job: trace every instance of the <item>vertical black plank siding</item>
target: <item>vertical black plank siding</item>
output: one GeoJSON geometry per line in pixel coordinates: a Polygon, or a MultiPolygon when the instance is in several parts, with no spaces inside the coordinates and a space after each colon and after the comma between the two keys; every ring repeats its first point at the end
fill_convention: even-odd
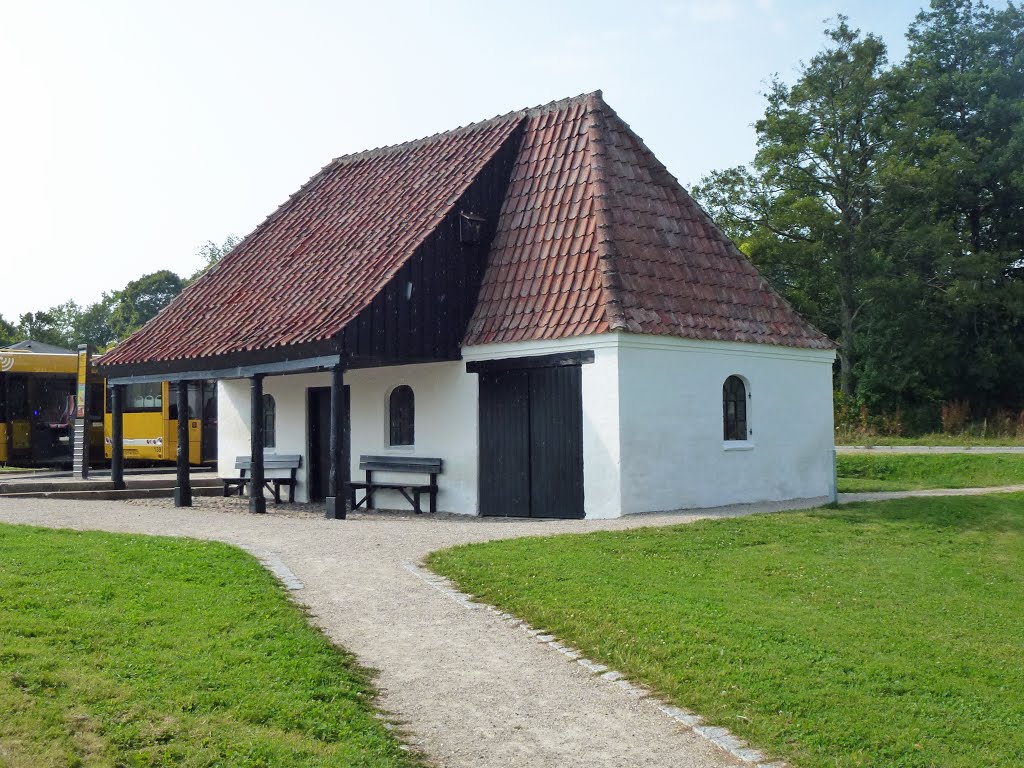
{"type": "Polygon", "coordinates": [[[352,367],[372,365],[459,359],[461,342],[476,304],[487,257],[522,136],[521,128],[513,134],[480,173],[445,218],[398,271],[372,303],[347,326],[340,339],[352,367]],[[468,244],[460,242],[459,217],[464,210],[484,217],[485,224],[479,244],[468,244]]]}
{"type": "Polygon", "coordinates": [[[582,427],[582,377],[580,365],[571,365],[479,373],[480,456],[479,460],[480,514],[487,516],[527,516],[553,518],[581,518],[585,515],[582,427]]]}
{"type": "Polygon", "coordinates": [[[480,379],[480,405],[479,494],[480,514],[486,516],[529,516],[530,463],[529,454],[529,381],[526,372],[511,371],[498,374],[481,374],[480,379]]]}
{"type": "Polygon", "coordinates": [[[579,518],[584,517],[581,373],[580,366],[536,368],[529,371],[530,387],[530,508],[532,517],[579,518]]]}

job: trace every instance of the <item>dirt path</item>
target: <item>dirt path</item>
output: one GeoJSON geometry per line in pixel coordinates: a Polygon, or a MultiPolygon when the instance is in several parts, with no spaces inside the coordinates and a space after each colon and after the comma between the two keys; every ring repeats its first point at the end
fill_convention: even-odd
{"type": "Polygon", "coordinates": [[[326,521],[315,511],[286,505],[265,516],[251,516],[237,500],[197,499],[198,508],[179,510],[161,502],[73,502],[0,499],[0,521],[48,526],[215,539],[239,545],[291,570],[305,588],[292,593],[333,640],[353,651],[364,665],[379,670],[380,705],[408,729],[408,741],[447,768],[488,768],[529,765],[539,768],[666,766],[713,768],[738,764],[729,754],[658,711],[654,705],[593,674],[489,610],[457,600],[434,585],[414,566],[430,551],[462,543],[504,538],[684,523],[699,519],[775,511],[795,505],[763,504],[684,513],[633,516],[612,521],[541,521],[484,519],[455,516],[355,515],[346,521],[326,521]]]}

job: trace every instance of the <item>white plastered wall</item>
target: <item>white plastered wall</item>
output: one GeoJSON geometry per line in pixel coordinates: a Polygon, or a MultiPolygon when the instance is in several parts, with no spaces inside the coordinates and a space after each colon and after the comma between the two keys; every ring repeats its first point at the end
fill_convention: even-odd
{"type": "MultiPolygon", "coordinates": [[[[445,471],[439,478],[438,510],[472,514],[476,513],[477,399],[476,375],[466,374],[464,362],[448,362],[353,370],[346,373],[344,382],[350,387],[351,461],[353,480],[363,477],[358,468],[360,454],[382,454],[443,458],[445,471]],[[389,447],[388,443],[388,400],[391,390],[402,383],[412,387],[415,398],[415,446],[389,447]]],[[[274,397],[276,409],[276,446],[264,453],[303,455],[302,465],[297,474],[296,499],[308,501],[307,467],[308,461],[307,388],[331,386],[329,373],[281,376],[269,376],[264,379],[264,393],[274,397]]],[[[234,458],[250,453],[249,413],[250,407],[248,380],[221,380],[218,391],[218,431],[219,475],[234,475],[234,458]]],[[[410,508],[398,492],[376,492],[375,505],[386,508],[410,508]]],[[[376,474],[375,478],[388,480],[387,474],[376,474]]]]}
{"type": "MultiPolygon", "coordinates": [[[[615,333],[570,339],[466,347],[463,361],[352,370],[345,375],[351,390],[352,478],[359,478],[359,454],[412,455],[445,459],[438,501],[439,510],[474,515],[478,510],[478,378],[466,370],[466,362],[594,350],[595,362],[582,365],[584,501],[587,518],[609,518],[631,513],[826,496],[832,476],[831,352],[615,333]],[[722,383],[734,373],[748,382],[751,439],[743,444],[726,444],[722,438],[722,383]],[[415,393],[415,446],[391,448],[388,444],[388,397],[393,387],[407,383],[415,393]]],[[[331,384],[327,373],[266,377],[263,391],[276,397],[278,454],[303,454],[296,498],[308,500],[306,388],[331,384]]],[[[249,454],[249,383],[244,380],[220,381],[218,435],[221,476],[233,475],[234,456],[249,454]]],[[[408,508],[401,495],[378,492],[377,506],[408,508]]]]}
{"type": "Polygon", "coordinates": [[[832,408],[832,351],[806,350],[765,345],[697,341],[619,333],[619,384],[621,395],[622,513],[722,506],[736,503],[826,497],[832,480],[833,413],[832,408]],[[747,383],[749,441],[727,442],[723,439],[722,386],[729,375],[738,375],[747,383]]]}
{"type": "MultiPolygon", "coordinates": [[[[330,386],[330,375],[325,372],[285,376],[269,376],[264,378],[263,389],[265,394],[274,397],[276,413],[276,447],[265,449],[265,454],[302,455],[302,463],[296,474],[297,483],[296,498],[302,502],[308,501],[307,469],[308,465],[307,446],[307,388],[330,386]]],[[[218,385],[218,468],[220,477],[235,475],[234,457],[250,455],[250,388],[248,380],[221,380],[218,385]]]]}
{"type": "MultiPolygon", "coordinates": [[[[621,515],[621,452],[619,424],[618,340],[615,335],[606,334],[598,336],[585,336],[566,339],[483,345],[462,348],[465,360],[494,360],[592,350],[595,362],[582,365],[584,484],[584,507],[587,518],[613,518],[621,515]]],[[[478,383],[473,381],[474,388],[478,388],[478,383]]]]}

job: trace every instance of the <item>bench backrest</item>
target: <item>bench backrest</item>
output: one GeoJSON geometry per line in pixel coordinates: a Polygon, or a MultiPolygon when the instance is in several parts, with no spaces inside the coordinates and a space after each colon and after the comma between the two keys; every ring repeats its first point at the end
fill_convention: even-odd
{"type": "MultiPolygon", "coordinates": [[[[281,455],[273,454],[264,456],[264,470],[273,470],[296,469],[301,466],[302,455],[281,455]]],[[[235,469],[250,471],[252,463],[251,456],[237,456],[235,462],[235,469]]]]}
{"type": "Polygon", "coordinates": [[[443,460],[439,458],[428,458],[422,457],[378,455],[360,455],[360,469],[363,470],[407,473],[436,474],[443,473],[443,460]]]}

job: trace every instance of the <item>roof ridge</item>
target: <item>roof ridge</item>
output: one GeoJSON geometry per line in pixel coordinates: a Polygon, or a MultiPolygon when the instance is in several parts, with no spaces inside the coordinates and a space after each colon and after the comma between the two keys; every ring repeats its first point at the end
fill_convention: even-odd
{"type": "Polygon", "coordinates": [[[606,172],[602,133],[604,129],[602,108],[605,104],[600,91],[587,95],[586,105],[590,120],[587,131],[593,177],[595,226],[597,233],[598,264],[601,274],[602,289],[605,294],[605,313],[610,329],[628,329],[622,298],[622,286],[616,263],[618,255],[612,232],[612,225],[608,212],[608,200],[609,194],[605,177],[606,172]]]}
{"type": "Polygon", "coordinates": [[[523,108],[434,133],[427,136],[342,155],[335,158],[320,170],[327,170],[338,164],[355,162],[396,152],[410,150],[436,141],[476,130],[485,129],[504,121],[519,120],[585,102],[596,96],[598,100],[602,99],[602,90],[591,92],[556,100],[537,106],[523,108]]]}

